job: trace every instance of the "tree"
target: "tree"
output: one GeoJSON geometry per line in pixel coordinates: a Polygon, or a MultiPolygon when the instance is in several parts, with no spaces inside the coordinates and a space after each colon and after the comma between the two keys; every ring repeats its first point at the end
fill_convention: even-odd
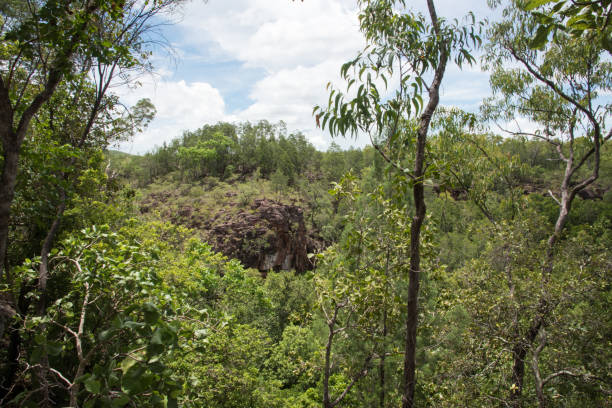
{"type": "Polygon", "coordinates": [[[416,343],[419,285],[421,271],[421,230],[426,214],[424,183],[427,169],[426,156],[427,139],[432,117],[439,103],[439,92],[449,59],[453,58],[459,66],[466,61],[471,63],[473,59],[469,52],[469,47],[480,42],[473,17],[467,27],[450,24],[437,16],[433,0],[427,0],[429,21],[422,15],[404,11],[405,1],[380,0],[376,1],[361,1],[360,25],[369,44],[362,54],[342,67],[341,74],[348,82],[347,90],[360,83],[355,96],[348,99],[334,88],[330,93],[329,104],[326,109],[315,107],[316,120],[323,128],[328,127],[332,135],[356,134],[359,130],[368,133],[374,146],[384,158],[409,179],[412,186],[412,198],[415,206],[411,229],[410,247],[409,287],[406,302],[406,327],[403,392],[403,404],[405,408],[414,406],[414,393],[416,381],[416,343]],[[386,87],[390,78],[398,79],[400,84],[389,99],[385,99],[378,89],[383,82],[386,87]],[[424,88],[428,92],[428,100],[425,104],[421,96],[424,88]],[[429,83],[425,73],[432,75],[429,83]]]}
{"type": "MultiPolygon", "coordinates": [[[[65,240],[60,251],[55,252],[51,258],[52,271],[57,281],[53,288],[53,302],[42,316],[26,316],[20,322],[23,339],[27,346],[28,356],[20,356],[17,379],[9,391],[2,396],[2,403],[8,406],[23,406],[47,403],[37,394],[47,387],[57,404],[68,404],[72,407],[89,406],[99,403],[107,405],[144,404],[155,404],[164,399],[169,405],[175,400],[181,386],[173,380],[164,361],[170,350],[178,345],[178,327],[168,300],[171,296],[160,288],[160,279],[157,268],[159,258],[155,248],[136,246],[127,237],[108,232],[108,227],[92,228],[65,240]],[[32,372],[45,363],[50,377],[33,376],[32,372]]],[[[37,276],[39,258],[23,265],[22,276],[37,276]]]]}
{"type": "MultiPolygon", "coordinates": [[[[325,344],[323,368],[323,407],[332,408],[344,402],[361,379],[365,378],[372,370],[377,359],[383,372],[387,347],[387,329],[399,320],[399,305],[387,303],[387,299],[396,297],[397,285],[393,285],[395,274],[390,273],[390,269],[397,270],[398,246],[402,246],[407,230],[405,220],[392,217],[403,214],[381,205],[384,221],[368,212],[369,205],[362,203],[363,198],[374,207],[376,203],[375,197],[363,197],[355,177],[349,173],[332,189],[332,194],[347,200],[348,211],[344,237],[338,244],[327,249],[325,253],[317,256],[322,260],[315,282],[318,304],[327,327],[327,338],[325,344]],[[332,395],[334,382],[340,379],[345,382],[336,395],[332,395]],[[389,258],[392,251],[396,257],[392,263],[389,258]]],[[[372,194],[389,207],[389,203],[378,196],[381,191],[372,194]]],[[[384,374],[382,374],[381,394],[384,401],[384,374]]]]}
{"type": "Polygon", "coordinates": [[[530,38],[535,30],[540,30],[530,15],[517,8],[507,11],[507,19],[491,28],[487,59],[494,69],[491,79],[492,88],[498,97],[490,101],[485,112],[489,117],[507,120],[517,114],[527,117],[540,127],[534,132],[517,131],[512,133],[543,140],[554,147],[564,167],[556,193],[549,189],[549,194],[559,208],[554,227],[547,240],[547,249],[541,272],[542,289],[537,310],[532,317],[530,326],[519,336],[513,347],[514,364],[512,374],[511,398],[514,404],[520,404],[525,370],[525,358],[537,336],[548,325],[547,320],[553,306],[546,288],[550,280],[555,278],[552,272],[558,243],[561,239],[576,195],[599,179],[602,146],[612,137],[612,130],[606,131],[606,122],[612,110],[598,99],[599,93],[609,91],[612,86],[611,64],[604,59],[602,45],[582,37],[573,37],[561,32],[556,35],[553,41],[536,50],[529,48],[530,38]],[[521,68],[509,69],[503,67],[508,61],[517,62],[521,68]]]}
{"type": "Polygon", "coordinates": [[[100,106],[112,81],[120,74],[127,74],[126,70],[145,66],[148,55],[147,42],[142,34],[151,30],[150,18],[177,5],[180,1],[155,1],[140,3],[135,0],[124,2],[89,0],[84,2],[48,0],[44,1],[29,2],[27,7],[14,8],[10,6],[3,10],[0,35],[3,43],[1,52],[2,68],[0,75],[0,138],[2,142],[3,165],[0,181],[0,276],[7,267],[6,256],[11,205],[13,201],[18,171],[21,148],[32,120],[42,107],[52,96],[62,81],[75,75],[91,73],[97,84],[94,104],[82,135],[87,137],[100,111],[100,106]]]}
{"type": "Polygon", "coordinates": [[[50,1],[43,4],[33,4],[30,15],[16,17],[9,14],[3,15],[2,35],[3,41],[3,71],[0,77],[0,134],[3,150],[3,166],[0,190],[0,272],[4,271],[7,245],[10,208],[13,199],[18,167],[20,149],[31,120],[42,106],[52,95],[65,74],[72,70],[73,57],[77,50],[88,42],[86,35],[95,25],[95,14],[100,8],[100,4],[90,0],[80,7],[73,1],[62,7],[60,2],[50,1]],[[52,47],[59,52],[50,53],[42,47],[52,47]],[[32,80],[38,85],[32,90],[30,86],[32,80]],[[71,19],[73,12],[76,18],[71,19]]]}
{"type": "Polygon", "coordinates": [[[280,197],[281,195],[286,189],[288,185],[289,177],[285,175],[281,169],[277,168],[275,172],[270,176],[270,181],[273,187],[276,194],[280,197]]]}
{"type": "MultiPolygon", "coordinates": [[[[14,202],[20,162],[24,166],[23,150],[32,153],[43,143],[47,146],[26,159],[38,159],[43,155],[52,162],[25,163],[36,168],[34,180],[40,183],[37,187],[46,187],[41,206],[44,210],[29,226],[45,231],[40,248],[39,274],[36,281],[38,296],[35,314],[42,316],[46,313],[49,275],[49,255],[65,212],[87,167],[96,163],[93,157],[111,141],[128,137],[151,119],[153,108],[150,102],[141,101],[128,113],[119,111],[118,98],[107,95],[110,85],[119,77],[129,81],[131,71],[148,69],[148,40],[144,34],[151,30],[150,18],[175,5],[177,1],[140,3],[136,1],[118,3],[105,1],[63,2],[51,1],[29,2],[27,7],[3,8],[1,34],[3,39],[2,68],[0,75],[0,138],[2,142],[2,184],[0,191],[0,276],[12,287],[16,282],[10,274],[10,269],[22,261],[10,264],[8,254],[9,226],[11,222],[11,207],[14,202]]],[[[5,370],[10,373],[17,359],[16,348],[20,341],[18,327],[12,331],[9,357],[5,370]]],[[[19,297],[30,296],[30,283],[17,279],[23,283],[19,297]]],[[[42,361],[39,377],[48,376],[46,355],[42,361]]],[[[5,376],[3,385],[10,389],[13,376],[5,376]]],[[[29,310],[17,307],[23,319],[29,310]]],[[[8,299],[16,307],[23,299],[8,299]]],[[[42,404],[49,404],[49,397],[44,397],[42,404]]],[[[38,243],[32,238],[33,247],[39,247],[38,243]]]]}
{"type": "Polygon", "coordinates": [[[530,12],[538,24],[538,28],[530,42],[530,47],[536,49],[544,47],[551,33],[556,36],[558,31],[562,31],[561,35],[568,33],[575,38],[583,36],[587,39],[597,42],[600,47],[612,55],[612,1],[608,0],[581,1],[573,0],[529,0],[522,5],[523,9],[530,12]]]}

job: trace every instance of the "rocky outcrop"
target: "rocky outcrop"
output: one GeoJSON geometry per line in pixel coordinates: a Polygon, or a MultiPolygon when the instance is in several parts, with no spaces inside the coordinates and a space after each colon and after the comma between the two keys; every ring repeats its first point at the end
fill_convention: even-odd
{"type": "Polygon", "coordinates": [[[584,200],[603,200],[604,196],[610,189],[610,187],[606,188],[596,186],[592,187],[588,187],[577,192],[578,196],[584,200]]]}
{"type": "Polygon", "coordinates": [[[286,270],[295,269],[298,273],[313,269],[314,265],[307,254],[319,252],[324,248],[323,240],[307,228],[304,218],[303,209],[294,202],[290,204],[264,198],[246,201],[235,192],[231,191],[218,195],[216,203],[204,205],[199,202],[197,196],[189,196],[179,189],[152,192],[145,196],[139,204],[141,214],[151,214],[178,225],[182,225],[200,232],[203,238],[217,251],[229,257],[238,259],[247,267],[256,268],[263,272],[271,270],[286,270]]]}
{"type": "Polygon", "coordinates": [[[464,201],[468,200],[469,196],[469,191],[464,188],[458,187],[460,188],[453,188],[436,183],[432,184],[432,189],[435,194],[439,195],[443,192],[448,192],[452,198],[456,201],[464,201]]]}
{"type": "MultiPolygon", "coordinates": [[[[582,200],[603,200],[605,194],[610,191],[611,187],[605,187],[598,185],[593,185],[578,191],[577,194],[582,200]]],[[[452,188],[435,183],[434,182],[432,189],[435,194],[439,195],[443,192],[448,192],[455,201],[466,201],[469,197],[469,193],[467,189],[461,188],[452,188]]],[[[521,185],[524,195],[537,194],[548,196],[548,189],[543,185],[531,183],[524,183],[521,185]]]]}
{"type": "Polygon", "coordinates": [[[313,234],[308,233],[304,221],[303,210],[295,205],[286,204],[266,199],[257,199],[249,208],[227,218],[217,215],[217,221],[206,234],[209,242],[215,249],[230,257],[238,259],[246,266],[256,268],[261,271],[294,269],[299,273],[313,268],[313,264],[307,254],[320,251],[323,246],[321,241],[313,234]]]}

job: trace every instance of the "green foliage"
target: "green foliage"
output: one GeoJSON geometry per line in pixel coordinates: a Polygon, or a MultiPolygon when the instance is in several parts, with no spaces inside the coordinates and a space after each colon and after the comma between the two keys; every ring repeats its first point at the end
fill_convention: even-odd
{"type": "MultiPolygon", "coordinates": [[[[387,355],[392,355],[402,347],[401,324],[403,297],[406,289],[405,278],[408,267],[409,238],[411,221],[402,198],[406,192],[406,182],[401,176],[386,185],[377,186],[370,192],[363,192],[357,178],[350,173],[332,190],[332,194],[342,197],[348,207],[344,234],[338,244],[330,247],[321,255],[315,279],[317,302],[327,326],[327,346],[330,352],[330,376],[331,398],[337,398],[353,380],[358,382],[341,402],[349,406],[358,406],[358,394],[365,395],[373,404],[380,392],[386,393],[398,384],[397,372],[400,368],[400,360],[396,359],[384,361],[387,355]],[[386,372],[387,388],[381,390],[378,384],[381,370],[386,372]]],[[[430,256],[430,238],[426,235],[423,243],[426,258],[430,256]]]]}
{"type": "MultiPolygon", "coordinates": [[[[301,133],[287,134],[284,123],[273,125],[266,121],[262,121],[254,125],[247,123],[236,125],[225,123],[205,126],[195,131],[185,132],[182,137],[162,146],[140,158],[135,158],[126,163],[130,172],[137,175],[141,185],[148,184],[156,178],[180,170],[181,178],[187,181],[197,181],[209,175],[223,179],[231,178],[234,173],[243,178],[259,171],[259,175],[269,179],[277,170],[286,175],[288,184],[295,184],[294,177],[316,170],[321,156],[301,133]]],[[[129,170],[124,167],[122,171],[129,170]]]]}
{"type": "Polygon", "coordinates": [[[284,328],[281,339],[273,349],[269,358],[266,363],[266,368],[271,371],[273,377],[276,378],[282,382],[281,388],[289,388],[298,387],[305,391],[311,386],[315,386],[318,378],[318,359],[320,355],[320,346],[314,334],[309,328],[291,325],[289,325],[284,328]]]}
{"type": "MultiPolygon", "coordinates": [[[[477,24],[473,15],[468,16],[468,22],[466,26],[441,20],[443,44],[432,26],[427,24],[425,16],[404,11],[402,7],[395,7],[396,1],[361,1],[360,25],[368,42],[367,48],[353,60],[343,64],[340,75],[347,81],[346,93],[331,88],[327,107],[315,107],[313,111],[319,124],[323,129],[327,127],[332,135],[356,135],[359,130],[371,135],[376,145],[389,134],[392,145],[398,136],[401,122],[417,116],[424,107],[422,96],[426,73],[432,71],[438,66],[441,53],[453,53],[454,60],[460,68],[464,62],[471,64],[475,61],[470,52],[470,47],[482,43],[479,35],[483,24],[477,24]],[[391,91],[391,97],[385,96],[389,81],[394,78],[399,79],[399,86],[391,91]],[[356,96],[348,96],[352,86],[357,88],[356,96]]],[[[403,142],[409,144],[410,138],[403,142]]]]}
{"type": "Polygon", "coordinates": [[[265,291],[270,300],[271,304],[270,316],[266,320],[266,328],[273,340],[277,341],[286,335],[284,330],[292,325],[301,327],[308,325],[313,317],[314,305],[314,295],[312,291],[313,284],[312,280],[312,276],[293,274],[285,272],[269,272],[266,277],[265,284],[265,291]]]}
{"type": "Polygon", "coordinates": [[[244,407],[266,407],[267,401],[266,395],[275,383],[268,383],[260,373],[270,346],[270,342],[265,333],[255,328],[244,325],[229,325],[214,330],[205,339],[205,344],[193,350],[182,359],[174,364],[175,369],[189,379],[185,391],[184,406],[244,407]]]}
{"type": "MultiPolygon", "coordinates": [[[[181,387],[173,378],[165,363],[167,358],[178,345],[179,326],[169,300],[171,296],[160,288],[160,279],[156,272],[158,254],[154,249],[137,246],[124,236],[111,233],[106,227],[92,228],[65,240],[51,260],[53,281],[50,291],[51,302],[44,316],[24,317],[22,335],[30,346],[28,355],[21,362],[25,367],[19,375],[25,386],[33,380],[29,372],[31,365],[39,364],[43,355],[47,356],[51,368],[65,383],[57,383],[75,404],[93,406],[98,403],[107,406],[121,406],[131,402],[139,405],[164,406],[175,403],[181,387]]],[[[36,276],[37,259],[25,264],[22,274],[36,276]]],[[[26,392],[16,396],[12,402],[22,404],[32,397],[32,393],[26,392]]]]}
{"type": "Polygon", "coordinates": [[[280,168],[276,168],[278,169],[271,175],[270,180],[273,186],[275,192],[279,195],[286,189],[288,182],[289,178],[284,174],[280,168]]]}
{"type": "Polygon", "coordinates": [[[530,42],[530,47],[537,49],[544,47],[549,40],[549,36],[553,32],[553,42],[557,37],[557,31],[566,32],[575,37],[584,37],[591,41],[596,41],[600,47],[612,54],[612,25],[609,20],[611,2],[607,0],[602,0],[586,2],[582,2],[559,0],[530,0],[522,4],[523,9],[531,13],[539,24],[535,35],[530,42]]]}
{"type": "MultiPolygon", "coordinates": [[[[0,66],[15,67],[7,94],[18,117],[37,96],[50,72],[61,74],[48,103],[40,105],[20,149],[19,173],[11,212],[7,269],[0,283],[0,405],[11,407],[57,406],[110,407],[321,407],[325,392],[342,407],[401,405],[411,230],[415,201],[408,193],[411,187],[423,185],[429,215],[422,227],[420,288],[419,292],[416,402],[420,405],[444,407],[514,405],[609,406],[611,318],[612,183],[608,100],[612,82],[609,58],[609,1],[575,2],[540,0],[512,2],[501,23],[490,26],[485,62],[492,68],[491,84],[495,95],[483,107],[484,118],[454,109],[437,109],[425,148],[426,166],[418,181],[407,176],[417,148],[426,78],[448,56],[459,65],[474,62],[469,50],[480,43],[481,26],[470,14],[465,28],[458,22],[440,20],[439,33],[422,15],[406,12],[405,1],[361,1],[360,22],[369,47],[340,71],[347,84],[346,93],[332,88],[326,108],[315,107],[316,121],[334,135],[369,132],[375,146],[344,151],[334,144],[325,152],[318,152],[302,133],[288,133],[284,122],[206,125],[139,157],[103,150],[113,141],[124,140],[147,126],[156,109],[145,99],[123,114],[117,97],[100,93],[100,79],[74,69],[80,61],[128,69],[148,67],[149,46],[145,38],[130,43],[120,29],[137,18],[137,4],[149,18],[179,2],[95,1],[89,11],[80,1],[49,1],[0,3],[0,66]],[[262,274],[214,251],[201,237],[205,222],[212,228],[234,215],[247,213],[254,199],[272,197],[301,206],[310,229],[329,245],[321,254],[310,254],[318,268],[301,276],[287,271],[262,274]],[[597,170],[597,180],[588,186],[594,195],[574,198],[566,221],[553,246],[549,239],[559,216],[559,190],[597,170]],[[488,133],[482,119],[505,122],[518,116],[529,118],[539,130],[506,138],[488,133]],[[518,400],[510,398],[518,387],[512,375],[519,346],[525,346],[524,381],[518,400]],[[584,161],[565,183],[560,182],[572,156],[584,161]],[[526,337],[539,313],[545,317],[532,338],[526,337]],[[50,251],[44,249],[51,230],[50,251]]],[[[245,241],[245,250],[258,251],[262,242],[245,241]]]]}
{"type": "MultiPolygon", "coordinates": [[[[508,394],[509,375],[512,364],[511,354],[503,351],[516,335],[530,325],[530,311],[536,308],[538,299],[532,295],[546,289],[554,309],[546,331],[547,347],[544,355],[539,356],[543,377],[570,364],[576,368],[577,377],[557,378],[548,385],[548,391],[566,406],[597,406],[603,402],[603,395],[595,391],[596,383],[592,378],[600,374],[601,365],[582,362],[583,355],[577,347],[584,339],[610,329],[608,323],[587,318],[579,319],[582,332],[578,334],[570,320],[582,308],[581,303],[587,298],[599,307],[607,302],[609,279],[601,275],[605,264],[610,261],[609,254],[601,250],[610,244],[608,234],[601,234],[601,224],[593,228],[583,225],[579,233],[565,241],[559,249],[554,268],[555,279],[547,282],[545,288],[541,287],[539,266],[544,253],[548,223],[533,212],[528,212],[511,223],[504,223],[502,229],[487,227],[490,237],[485,252],[456,271],[440,276],[443,287],[440,293],[438,330],[433,332],[436,349],[436,368],[432,378],[435,389],[448,406],[468,403],[483,407],[508,394]],[[444,373],[445,380],[436,380],[436,373],[444,373]]],[[[524,391],[526,404],[535,404],[535,391],[531,388],[524,391]]]]}

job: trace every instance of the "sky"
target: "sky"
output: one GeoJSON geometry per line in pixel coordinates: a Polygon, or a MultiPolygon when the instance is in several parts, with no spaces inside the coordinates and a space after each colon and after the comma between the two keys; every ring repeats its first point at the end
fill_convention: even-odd
{"type": "MultiPolygon", "coordinates": [[[[362,147],[368,143],[363,135],[355,139],[331,138],[329,134],[317,129],[312,113],[314,105],[324,105],[328,99],[327,83],[344,84],[339,78],[340,65],[356,56],[365,43],[359,29],[356,0],[190,0],[172,19],[171,23],[160,28],[160,32],[172,47],[172,52],[157,50],[152,57],[156,74],[139,78],[140,86],[115,90],[125,104],[131,105],[142,98],[149,98],[157,108],[157,116],[146,130],[119,146],[120,150],[134,154],[142,154],[179,136],[185,131],[222,121],[234,122],[267,120],[271,122],[285,121],[289,132],[301,131],[319,150],[326,150],[333,141],[345,148],[351,146],[362,147]]],[[[441,91],[441,104],[457,106],[474,112],[482,99],[490,94],[488,74],[476,66],[460,70],[452,65],[447,71],[441,91]]],[[[439,15],[449,18],[461,18],[470,10],[480,19],[492,16],[484,0],[437,0],[436,5],[439,15]]],[[[417,10],[426,11],[426,0],[413,0],[410,4],[417,10]]]]}

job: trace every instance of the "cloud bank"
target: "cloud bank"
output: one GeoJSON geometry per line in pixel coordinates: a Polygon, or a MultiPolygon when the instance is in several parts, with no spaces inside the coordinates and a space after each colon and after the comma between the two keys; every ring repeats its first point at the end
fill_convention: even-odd
{"type": "MultiPolygon", "coordinates": [[[[172,68],[156,81],[146,80],[141,87],[133,91],[121,91],[122,97],[128,103],[134,103],[138,98],[149,97],[156,106],[158,114],[148,130],[120,148],[125,151],[141,153],[180,135],[182,131],[221,121],[254,121],[265,119],[273,122],[284,120],[289,129],[304,132],[312,143],[323,150],[332,142],[330,136],[317,129],[312,114],[313,106],[326,103],[328,95],[325,85],[330,81],[340,84],[339,71],[341,65],[355,56],[365,43],[359,29],[356,0],[310,0],[306,1],[272,0],[237,0],[231,1],[211,0],[206,3],[195,0],[187,4],[178,23],[169,29],[167,35],[181,57],[181,69],[172,68]]],[[[454,105],[474,105],[475,100],[487,92],[486,75],[473,71],[467,79],[459,80],[459,70],[449,70],[443,91],[454,105]]],[[[453,1],[443,0],[439,7],[442,16],[446,12],[463,13],[453,1]]],[[[361,147],[367,142],[363,139],[355,141],[337,139],[344,147],[354,142],[361,147]]]]}

